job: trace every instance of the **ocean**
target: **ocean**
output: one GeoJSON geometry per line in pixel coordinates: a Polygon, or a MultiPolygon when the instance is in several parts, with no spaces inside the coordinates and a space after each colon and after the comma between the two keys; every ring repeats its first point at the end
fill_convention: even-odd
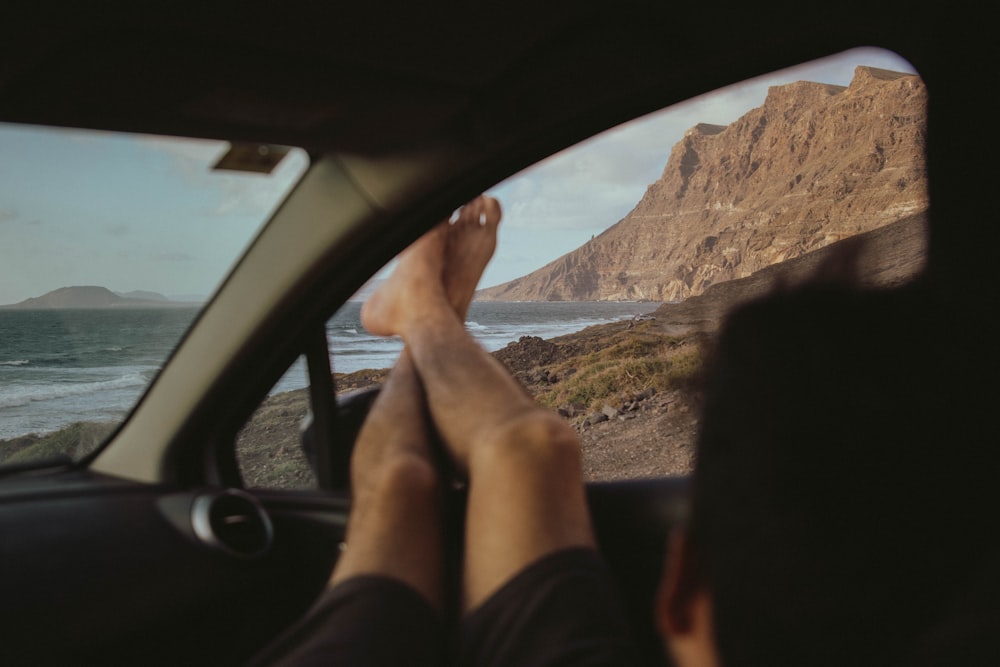
{"type": "MultiPolygon", "coordinates": [[[[53,431],[77,421],[120,420],[141,395],[197,314],[197,309],[161,309],[0,311],[0,439],[53,431]]],[[[581,302],[474,302],[465,327],[490,352],[524,336],[555,337],[593,325],[649,313],[657,307],[656,303],[581,302]]],[[[327,332],[334,371],[342,373],[390,367],[403,347],[399,339],[370,336],[359,323],[360,303],[348,303],[328,321],[327,332]]],[[[284,375],[272,391],[285,391],[305,386],[305,373],[300,363],[284,375]]]]}

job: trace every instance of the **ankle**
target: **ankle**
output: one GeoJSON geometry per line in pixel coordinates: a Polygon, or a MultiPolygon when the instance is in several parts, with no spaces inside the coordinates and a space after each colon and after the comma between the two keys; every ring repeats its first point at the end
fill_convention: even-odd
{"type": "Polygon", "coordinates": [[[462,335],[466,335],[464,319],[454,310],[443,294],[439,300],[432,301],[428,300],[423,302],[421,309],[414,309],[412,316],[401,323],[398,334],[411,349],[427,345],[429,341],[439,341],[447,337],[448,333],[460,330],[462,335]]]}

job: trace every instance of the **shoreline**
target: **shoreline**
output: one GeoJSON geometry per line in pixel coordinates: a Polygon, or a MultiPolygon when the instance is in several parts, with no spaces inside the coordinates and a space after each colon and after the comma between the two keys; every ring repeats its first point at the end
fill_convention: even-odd
{"type": "MultiPolygon", "coordinates": [[[[671,336],[668,328],[651,316],[588,326],[576,332],[548,339],[527,335],[492,353],[540,404],[562,415],[580,435],[584,456],[584,474],[587,481],[688,474],[692,468],[696,413],[686,386],[700,364],[701,336],[694,334],[671,336]]],[[[297,388],[267,396],[237,435],[237,460],[247,487],[280,488],[313,488],[313,475],[300,447],[300,423],[308,412],[308,388],[297,388]]],[[[52,432],[0,439],[0,465],[68,455],[77,460],[97,448],[117,426],[119,422],[77,422],[52,432]]],[[[391,370],[386,368],[335,374],[338,396],[379,386],[391,370]]]]}

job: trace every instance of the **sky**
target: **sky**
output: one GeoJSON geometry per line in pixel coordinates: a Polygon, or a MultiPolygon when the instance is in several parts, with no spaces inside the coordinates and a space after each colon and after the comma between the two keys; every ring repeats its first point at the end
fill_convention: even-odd
{"type": "MultiPolygon", "coordinates": [[[[270,175],[247,174],[209,169],[227,148],[224,143],[51,130],[0,124],[0,304],[14,303],[69,285],[100,285],[119,292],[147,290],[182,299],[209,295],[306,167],[308,159],[300,152],[291,152],[270,175]]],[[[497,252],[480,286],[499,284],[528,273],[573,250],[623,218],[661,174],[673,145],[692,127],[701,122],[726,125],[763,103],[768,87],[803,79],[847,86],[857,64],[913,72],[912,65],[894,54],[865,48],[731,86],[622,125],[564,151],[509,178],[488,191],[502,202],[504,213],[497,252]]]]}

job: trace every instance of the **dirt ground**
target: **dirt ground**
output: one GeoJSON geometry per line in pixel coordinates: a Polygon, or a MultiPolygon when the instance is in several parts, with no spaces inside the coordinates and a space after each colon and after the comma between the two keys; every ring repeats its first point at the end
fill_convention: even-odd
{"type": "MultiPolygon", "coordinates": [[[[654,395],[615,416],[593,424],[582,418],[569,419],[582,438],[584,477],[586,481],[604,481],[689,474],[692,469],[697,419],[696,412],[679,392],[654,395]]],[[[299,426],[308,409],[307,393],[301,390],[277,395],[265,401],[239,435],[237,449],[241,472],[249,485],[272,488],[309,488],[316,483],[299,445],[299,426]]]]}
{"type": "Polygon", "coordinates": [[[694,446],[697,429],[697,413],[677,395],[664,394],[645,401],[639,409],[593,425],[577,427],[582,439],[585,481],[602,481],[682,475],[689,474],[692,470],[694,459],[694,446]]]}

